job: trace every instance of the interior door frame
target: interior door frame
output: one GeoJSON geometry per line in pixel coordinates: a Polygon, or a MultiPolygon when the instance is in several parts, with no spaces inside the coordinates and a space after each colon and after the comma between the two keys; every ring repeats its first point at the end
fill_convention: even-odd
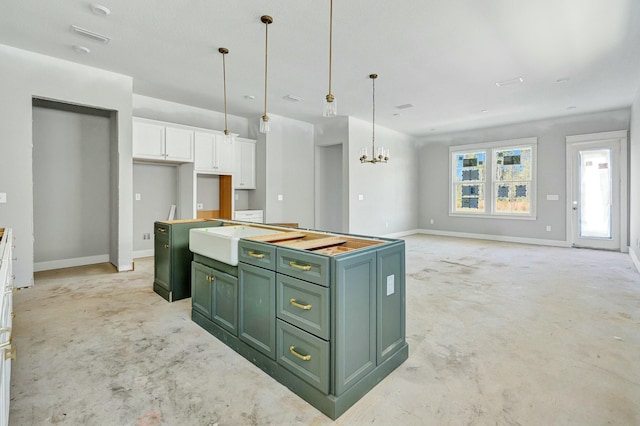
{"type": "Polygon", "coordinates": [[[572,202],[572,189],[574,172],[572,158],[572,150],[581,144],[610,141],[616,141],[619,145],[619,198],[620,202],[618,222],[619,220],[619,248],[621,252],[628,252],[628,143],[628,130],[620,130],[617,131],[606,132],[566,136],[566,240],[569,246],[573,241],[572,202]]]}

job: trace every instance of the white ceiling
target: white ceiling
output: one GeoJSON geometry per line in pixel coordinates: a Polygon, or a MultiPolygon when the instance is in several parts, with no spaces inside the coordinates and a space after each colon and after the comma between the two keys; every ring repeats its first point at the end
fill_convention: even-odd
{"type": "MultiPolygon", "coordinates": [[[[334,0],[333,91],[338,102],[339,114],[371,120],[371,72],[380,74],[376,82],[376,123],[417,136],[630,106],[640,84],[640,0],[334,0]],[[521,84],[497,87],[496,82],[523,77],[521,84]],[[395,107],[405,104],[416,106],[402,111],[395,107]]],[[[110,17],[94,15],[87,0],[18,0],[4,1],[0,10],[0,43],[132,76],[135,93],[215,110],[222,111],[222,58],[216,49],[227,46],[228,113],[257,119],[262,113],[264,85],[264,25],[259,21],[262,14],[272,15],[274,22],[269,28],[269,112],[310,122],[321,121],[322,100],[328,91],[329,0],[95,0],[111,9],[110,17]],[[82,37],[69,30],[73,24],[113,38],[108,46],[82,37]],[[80,44],[92,49],[90,54],[77,54],[71,46],[80,44]],[[282,98],[288,93],[305,99],[295,103],[282,98]],[[255,95],[255,100],[246,100],[245,95],[255,95]]]]}

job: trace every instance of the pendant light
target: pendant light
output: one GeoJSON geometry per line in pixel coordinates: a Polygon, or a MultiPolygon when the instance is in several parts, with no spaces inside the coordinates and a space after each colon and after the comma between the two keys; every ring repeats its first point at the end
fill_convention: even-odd
{"type": "Polygon", "coordinates": [[[330,0],[330,24],[329,47],[329,91],[325,98],[323,109],[323,116],[328,117],[332,117],[337,115],[337,102],[334,96],[331,91],[332,83],[332,32],[333,0],[330,0]]]}
{"type": "Polygon", "coordinates": [[[264,14],[261,18],[261,22],[265,24],[265,76],[264,83],[265,87],[264,100],[264,113],[261,119],[260,126],[260,133],[268,133],[270,130],[270,120],[267,114],[267,88],[268,66],[268,27],[273,21],[273,17],[264,14]]]}
{"type": "Polygon", "coordinates": [[[372,158],[369,160],[367,150],[368,149],[364,148],[360,150],[360,163],[369,163],[373,164],[378,163],[387,163],[389,159],[390,154],[388,149],[385,150],[383,147],[379,147],[376,151],[375,142],[375,80],[379,76],[376,74],[370,74],[369,77],[372,81],[373,94],[372,123],[372,158]]]}
{"type": "Polygon", "coordinates": [[[233,136],[230,133],[228,128],[227,107],[227,102],[226,79],[226,63],[225,58],[229,51],[227,48],[222,47],[217,50],[222,54],[223,64],[223,82],[224,104],[224,118],[225,124],[224,135],[224,143],[230,144],[233,140],[233,136]]]}

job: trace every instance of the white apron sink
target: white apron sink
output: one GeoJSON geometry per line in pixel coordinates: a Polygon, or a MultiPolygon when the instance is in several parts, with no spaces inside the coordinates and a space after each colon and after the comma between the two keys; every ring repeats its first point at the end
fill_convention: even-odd
{"type": "Polygon", "coordinates": [[[260,236],[281,233],[282,231],[239,225],[233,226],[223,226],[208,228],[191,229],[189,236],[189,249],[194,253],[234,266],[238,264],[238,242],[240,238],[260,236]]]}

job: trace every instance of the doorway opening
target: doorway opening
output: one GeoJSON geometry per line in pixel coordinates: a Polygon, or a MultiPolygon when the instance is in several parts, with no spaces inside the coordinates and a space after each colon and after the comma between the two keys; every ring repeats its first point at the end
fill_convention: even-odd
{"type": "Polygon", "coordinates": [[[117,216],[117,138],[115,130],[116,112],[42,99],[32,98],[33,134],[33,192],[34,272],[107,262],[117,258],[118,221],[117,216]]]}

